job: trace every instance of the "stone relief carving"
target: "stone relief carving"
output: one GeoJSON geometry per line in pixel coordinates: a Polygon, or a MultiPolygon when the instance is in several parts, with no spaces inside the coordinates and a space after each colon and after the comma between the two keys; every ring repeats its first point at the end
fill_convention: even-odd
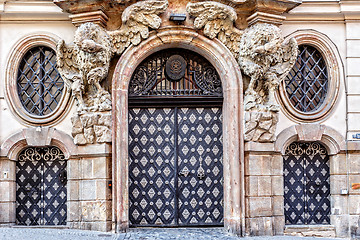
{"type": "Polygon", "coordinates": [[[272,142],[276,140],[275,137],[276,126],[278,121],[278,114],[274,112],[258,112],[252,111],[254,112],[245,111],[245,127],[244,134],[245,132],[244,141],[265,142],[272,142]]]}
{"type": "Polygon", "coordinates": [[[158,0],[156,1],[144,1],[136,3],[126,8],[122,14],[122,24],[121,29],[110,32],[109,33],[112,38],[113,43],[117,54],[121,54],[130,44],[137,45],[141,42],[141,40],[149,37],[149,28],[155,29],[159,28],[161,23],[161,19],[158,15],[162,13],[167,9],[168,5],[168,0],[158,0]]]}
{"type": "Polygon", "coordinates": [[[194,27],[198,29],[204,28],[204,34],[212,39],[216,37],[227,46],[237,60],[242,71],[242,73],[250,78],[250,82],[248,87],[245,92],[244,102],[246,114],[245,119],[245,140],[249,141],[268,142],[274,141],[276,126],[278,119],[277,113],[279,109],[278,105],[275,101],[275,93],[280,83],[287,75],[295,63],[298,53],[297,43],[293,38],[285,42],[280,29],[276,26],[271,24],[258,22],[242,32],[233,25],[236,18],[236,12],[231,7],[217,2],[207,1],[208,2],[190,3],[187,6],[187,10],[191,16],[195,17],[194,23],[194,27]]]}
{"type": "Polygon", "coordinates": [[[136,3],[125,9],[122,15],[122,25],[119,30],[111,31],[107,31],[98,25],[93,23],[86,23],[79,26],[75,33],[74,44],[68,45],[62,40],[58,43],[57,50],[57,59],[58,69],[61,75],[75,99],[77,100],[77,111],[71,120],[73,125],[72,132],[75,144],[79,145],[97,143],[111,142],[111,110],[112,106],[110,93],[101,86],[102,81],[107,77],[111,58],[115,54],[121,54],[130,44],[137,45],[144,39],[149,38],[149,28],[158,29],[161,23],[161,18],[157,15],[164,12],[168,5],[168,0],[156,1],[150,0],[136,3]]]}
{"type": "Polygon", "coordinates": [[[265,23],[258,23],[245,30],[240,42],[240,52],[238,60],[241,69],[244,74],[250,77],[250,82],[248,87],[245,92],[244,103],[246,113],[245,120],[245,138],[247,141],[270,142],[275,141],[275,132],[278,119],[277,113],[279,110],[279,106],[275,100],[275,94],[281,81],[283,81],[295,63],[298,53],[297,43],[293,38],[288,41],[284,41],[279,28],[273,25],[265,23]]]}
{"type": "Polygon", "coordinates": [[[216,2],[208,1],[203,2],[195,3],[188,3],[186,9],[189,14],[195,18],[194,22],[194,26],[196,29],[200,29],[204,28],[204,35],[211,39],[218,38],[232,53],[237,60],[239,52],[240,46],[239,42],[241,39],[242,32],[234,26],[234,22],[237,18],[237,15],[235,11],[232,7],[216,2]]]}

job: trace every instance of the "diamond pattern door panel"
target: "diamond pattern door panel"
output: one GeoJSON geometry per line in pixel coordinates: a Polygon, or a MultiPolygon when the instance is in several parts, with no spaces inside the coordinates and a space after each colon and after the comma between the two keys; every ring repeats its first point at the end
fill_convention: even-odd
{"type": "Polygon", "coordinates": [[[179,226],[202,225],[221,225],[223,221],[223,188],[222,183],[223,179],[222,156],[222,123],[221,108],[135,108],[129,109],[129,217],[131,226],[179,226]]]}
{"type": "Polygon", "coordinates": [[[292,143],[287,149],[284,158],[284,202],[285,220],[286,224],[330,224],[330,182],[329,159],[325,148],[318,143],[292,143]]]}
{"type": "Polygon", "coordinates": [[[65,225],[67,216],[66,197],[66,161],[62,152],[56,147],[32,148],[24,149],[19,156],[16,166],[16,177],[17,181],[16,200],[16,221],[18,225],[65,225]]]}
{"type": "Polygon", "coordinates": [[[178,111],[178,162],[179,176],[178,180],[179,204],[179,225],[218,225],[223,223],[223,209],[222,162],[222,131],[221,108],[180,108],[178,111]]]}
{"type": "Polygon", "coordinates": [[[175,122],[174,109],[168,108],[135,108],[129,110],[129,191],[130,207],[129,211],[130,221],[133,226],[142,225],[174,225],[176,208],[175,204],[175,178],[176,174],[175,155],[174,149],[175,143],[175,122]]]}

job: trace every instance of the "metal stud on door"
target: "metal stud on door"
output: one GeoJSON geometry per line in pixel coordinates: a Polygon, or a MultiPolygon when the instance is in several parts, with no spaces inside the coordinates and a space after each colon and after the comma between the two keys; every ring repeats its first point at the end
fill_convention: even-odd
{"type": "Polygon", "coordinates": [[[20,153],[16,166],[16,177],[17,181],[16,200],[16,221],[18,225],[66,225],[67,211],[66,202],[67,198],[66,181],[66,161],[62,152],[56,147],[50,147],[36,148],[32,147],[24,150],[20,153]]]}
{"type": "Polygon", "coordinates": [[[320,143],[292,143],[286,150],[284,157],[284,201],[285,223],[288,224],[330,224],[330,182],[329,159],[325,148],[320,143]]]}

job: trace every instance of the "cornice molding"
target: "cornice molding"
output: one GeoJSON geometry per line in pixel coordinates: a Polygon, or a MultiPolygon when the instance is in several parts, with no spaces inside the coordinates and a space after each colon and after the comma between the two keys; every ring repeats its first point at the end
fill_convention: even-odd
{"type": "Polygon", "coordinates": [[[348,0],[350,1],[342,0],[326,0],[322,1],[316,0],[304,0],[302,4],[298,7],[285,14],[286,20],[287,22],[296,21],[349,21],[353,20],[356,21],[360,20],[360,1],[348,0]]]}
{"type": "Polygon", "coordinates": [[[12,1],[0,0],[0,14],[2,22],[7,21],[45,21],[43,20],[52,21],[69,21],[69,14],[65,13],[51,1],[41,1],[37,0],[31,1],[12,1]]]}

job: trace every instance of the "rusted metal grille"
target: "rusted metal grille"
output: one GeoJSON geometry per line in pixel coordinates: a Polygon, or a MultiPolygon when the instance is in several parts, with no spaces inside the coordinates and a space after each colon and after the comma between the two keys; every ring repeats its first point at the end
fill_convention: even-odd
{"type": "Polygon", "coordinates": [[[199,96],[222,97],[222,93],[221,80],[214,67],[203,57],[191,51],[183,49],[166,49],[150,56],[139,65],[135,71],[132,77],[129,88],[129,97],[135,97],[158,96],[164,97],[173,96],[199,96]],[[175,73],[170,75],[169,72],[175,73]]]}
{"type": "Polygon", "coordinates": [[[300,53],[294,66],[285,80],[285,86],[286,92],[291,104],[297,109],[303,112],[309,112],[314,111],[324,102],[328,88],[328,75],[325,60],[319,51],[314,47],[306,45],[300,45],[299,48],[300,53]]]}
{"type": "Polygon", "coordinates": [[[59,73],[56,68],[56,56],[54,50],[48,47],[40,46],[31,49],[26,53],[21,62],[18,70],[17,85],[19,97],[22,104],[29,113],[40,116],[46,115],[54,111],[60,101],[64,87],[64,83],[59,73]]]}

